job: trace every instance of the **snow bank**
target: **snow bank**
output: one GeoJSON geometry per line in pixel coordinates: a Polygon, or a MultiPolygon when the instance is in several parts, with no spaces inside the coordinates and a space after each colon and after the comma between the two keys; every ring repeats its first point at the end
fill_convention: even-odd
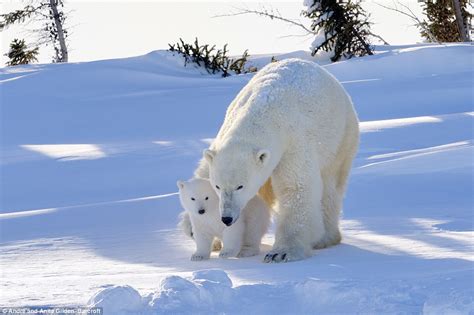
{"type": "Polygon", "coordinates": [[[194,272],[190,280],[179,276],[169,276],[162,280],[158,290],[155,292],[142,297],[137,291],[129,286],[112,286],[104,289],[95,294],[88,302],[88,307],[103,307],[106,313],[115,314],[125,314],[147,312],[161,314],[166,313],[179,314],[183,313],[220,312],[234,304],[234,300],[237,290],[232,288],[232,282],[226,272],[219,270],[205,270],[194,272]]]}
{"type": "Polygon", "coordinates": [[[390,79],[400,81],[415,77],[419,79],[441,75],[456,74],[471,72],[472,62],[474,55],[474,46],[469,44],[432,45],[429,44],[393,49],[389,46],[377,46],[375,55],[362,58],[354,58],[329,65],[325,68],[341,80],[346,81],[354,80],[381,79],[390,79]]]}
{"type": "Polygon", "coordinates": [[[129,286],[112,286],[104,289],[98,292],[92,297],[88,303],[89,307],[102,307],[107,314],[119,314],[136,313],[140,312],[145,309],[145,304],[144,306],[143,300],[138,291],[129,286]]]}
{"type": "MultiPolygon", "coordinates": [[[[229,314],[290,314],[311,313],[338,314],[347,313],[382,314],[399,313],[401,305],[405,313],[440,314],[468,314],[474,307],[473,297],[468,293],[455,293],[452,288],[445,288],[443,284],[426,281],[417,284],[399,280],[383,282],[365,281],[357,282],[349,281],[331,282],[315,279],[298,282],[287,282],[275,284],[262,284],[244,285],[232,287],[232,282],[226,272],[217,269],[197,271],[188,279],[178,276],[170,276],[165,278],[156,292],[140,296],[137,291],[128,286],[115,286],[104,289],[93,296],[88,303],[88,307],[103,307],[106,314],[229,314]],[[431,293],[426,294],[426,289],[429,285],[431,293]]],[[[453,278],[448,282],[453,285],[453,278]]]]}
{"type": "MultiPolygon", "coordinates": [[[[214,253],[210,260],[197,263],[189,261],[195,244],[175,228],[181,205],[176,195],[176,180],[189,178],[209,141],[217,133],[229,103],[252,76],[248,74],[223,78],[200,73],[199,69],[182,66],[183,59],[160,50],[140,57],[84,63],[22,66],[0,69],[2,96],[1,168],[2,180],[0,259],[2,303],[10,306],[41,305],[81,305],[102,306],[107,314],[206,313],[272,313],[473,314],[473,172],[473,46],[461,44],[447,45],[418,45],[411,47],[381,47],[383,53],[324,66],[341,81],[353,100],[361,121],[361,143],[346,195],[342,225],[343,243],[317,252],[307,260],[286,264],[262,264],[263,256],[274,242],[273,232],[265,235],[260,256],[241,259],[219,260],[214,253]]],[[[299,51],[275,58],[297,57],[314,60],[308,53],[299,51]]],[[[253,57],[262,66],[270,61],[271,55],[253,57]]]]}

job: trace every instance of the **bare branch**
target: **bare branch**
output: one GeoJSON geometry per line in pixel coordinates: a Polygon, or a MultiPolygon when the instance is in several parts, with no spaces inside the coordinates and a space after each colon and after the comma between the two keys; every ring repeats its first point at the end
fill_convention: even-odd
{"type": "Polygon", "coordinates": [[[302,37],[306,38],[310,36],[313,36],[313,34],[291,34],[287,35],[284,35],[277,37],[282,39],[284,38],[297,37],[302,37]]]}
{"type": "Polygon", "coordinates": [[[268,18],[282,21],[298,27],[304,30],[308,34],[316,35],[316,32],[313,31],[300,22],[281,16],[279,12],[275,13],[273,11],[269,11],[265,9],[261,11],[243,8],[236,8],[239,12],[232,13],[213,16],[213,18],[226,17],[245,15],[256,15],[266,17],[268,18]]]}
{"type": "MultiPolygon", "coordinates": [[[[296,26],[303,30],[306,34],[298,35],[290,35],[282,36],[279,38],[294,37],[305,37],[310,35],[314,36],[318,34],[318,32],[312,30],[299,21],[288,18],[283,17],[279,11],[269,10],[262,7],[262,10],[255,10],[246,8],[236,7],[232,8],[238,12],[218,15],[213,16],[213,18],[226,17],[238,16],[243,15],[254,15],[261,16],[285,22],[291,25],[296,26]]],[[[386,46],[390,44],[384,40],[381,36],[371,33],[370,35],[381,40],[386,46]]]]}
{"type": "Polygon", "coordinates": [[[426,22],[425,21],[421,21],[411,9],[406,5],[398,1],[397,1],[395,2],[394,3],[395,7],[390,7],[377,2],[375,2],[375,4],[386,9],[399,13],[408,17],[414,21],[416,26],[424,31],[428,34],[429,37],[431,42],[433,42],[440,43],[426,26],[426,22]],[[406,11],[399,9],[397,5],[403,7],[406,11]]]}
{"type": "Polygon", "coordinates": [[[384,45],[391,45],[386,41],[379,35],[375,34],[371,32],[369,32],[370,36],[377,38],[382,41],[384,45]]]}

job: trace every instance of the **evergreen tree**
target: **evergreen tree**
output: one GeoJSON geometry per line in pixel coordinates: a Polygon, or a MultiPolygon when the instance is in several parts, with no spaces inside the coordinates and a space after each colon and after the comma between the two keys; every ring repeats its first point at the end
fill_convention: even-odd
{"type": "Polygon", "coordinates": [[[6,66],[11,66],[23,64],[28,64],[37,60],[38,51],[38,47],[27,51],[27,45],[25,44],[25,40],[14,39],[11,43],[9,52],[6,55],[9,59],[6,66]]]}
{"type": "Polygon", "coordinates": [[[68,62],[68,51],[66,41],[68,34],[67,30],[64,27],[66,16],[64,12],[64,0],[32,0],[30,4],[21,9],[5,14],[0,14],[0,30],[13,24],[27,22],[31,20],[40,20],[45,23],[39,31],[38,45],[44,45],[52,44],[55,52],[53,62],[68,62]]]}
{"type": "MultiPolygon", "coordinates": [[[[424,25],[433,35],[439,42],[457,42],[470,40],[467,34],[472,16],[467,10],[469,0],[427,0],[423,3],[423,11],[428,20],[424,25]],[[460,7],[462,21],[457,21],[456,17],[455,6],[454,8],[455,1],[457,1],[460,7]]],[[[424,38],[430,39],[426,31],[422,29],[421,34],[424,38]]]]}
{"type": "Polygon", "coordinates": [[[321,50],[331,53],[331,61],[337,61],[342,57],[349,58],[356,56],[373,55],[372,50],[368,40],[370,34],[370,23],[368,20],[368,14],[364,11],[360,5],[360,0],[348,0],[344,1],[328,0],[305,0],[305,4],[307,8],[303,13],[303,15],[313,20],[311,27],[312,31],[317,32],[316,37],[312,44],[312,55],[316,54],[321,50]]]}
{"type": "Polygon", "coordinates": [[[222,49],[217,49],[216,51],[215,45],[211,46],[208,44],[204,45],[200,45],[197,37],[193,44],[185,43],[181,37],[179,42],[175,44],[168,44],[170,52],[175,52],[182,55],[185,61],[185,67],[188,62],[196,63],[199,66],[204,67],[208,73],[222,73],[223,78],[231,75],[231,73],[239,74],[258,71],[256,67],[245,68],[249,55],[247,50],[243,53],[241,57],[236,59],[227,56],[228,51],[226,43],[222,49]]]}

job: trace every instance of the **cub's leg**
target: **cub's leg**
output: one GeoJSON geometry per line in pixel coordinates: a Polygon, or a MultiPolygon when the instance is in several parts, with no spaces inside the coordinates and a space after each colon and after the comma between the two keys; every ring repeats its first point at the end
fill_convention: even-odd
{"type": "Polygon", "coordinates": [[[199,231],[194,230],[194,237],[196,244],[196,249],[195,253],[191,256],[191,261],[196,261],[205,260],[210,258],[211,250],[212,243],[214,239],[215,238],[211,235],[206,234],[199,231]]]}

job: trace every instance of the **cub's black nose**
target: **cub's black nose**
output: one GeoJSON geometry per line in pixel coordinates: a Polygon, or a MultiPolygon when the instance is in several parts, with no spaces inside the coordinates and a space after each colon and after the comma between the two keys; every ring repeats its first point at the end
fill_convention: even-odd
{"type": "Polygon", "coordinates": [[[221,219],[223,223],[227,226],[230,226],[232,224],[233,218],[231,217],[222,217],[221,219]]]}
{"type": "Polygon", "coordinates": [[[203,214],[205,213],[205,209],[201,209],[197,212],[202,215],[203,214]]]}

